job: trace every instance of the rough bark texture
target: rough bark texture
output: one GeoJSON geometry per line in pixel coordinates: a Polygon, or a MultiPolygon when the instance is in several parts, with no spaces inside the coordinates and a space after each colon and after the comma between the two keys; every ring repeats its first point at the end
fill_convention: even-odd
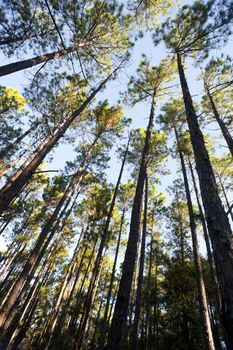
{"type": "Polygon", "coordinates": [[[228,349],[233,349],[233,244],[231,228],[227,217],[218,194],[217,186],[213,171],[205,145],[204,139],[198,123],[197,117],[186,80],[180,54],[178,52],[177,57],[178,68],[187,118],[191,139],[194,152],[201,191],[209,232],[211,239],[221,293],[222,301],[222,322],[228,337],[228,349]]]}

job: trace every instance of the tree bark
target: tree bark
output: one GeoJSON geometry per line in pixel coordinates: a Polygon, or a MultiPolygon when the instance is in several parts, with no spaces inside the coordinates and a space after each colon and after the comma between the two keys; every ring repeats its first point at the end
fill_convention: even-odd
{"type": "Polygon", "coordinates": [[[228,337],[228,343],[227,348],[233,350],[233,244],[231,228],[226,214],[223,207],[218,193],[217,186],[213,171],[205,145],[204,139],[201,131],[199,127],[197,116],[194,108],[192,98],[187,83],[181,59],[181,55],[177,52],[177,58],[178,68],[182,90],[186,113],[187,120],[190,132],[196,163],[205,213],[210,236],[212,243],[218,278],[220,286],[222,301],[222,321],[228,337]]]}

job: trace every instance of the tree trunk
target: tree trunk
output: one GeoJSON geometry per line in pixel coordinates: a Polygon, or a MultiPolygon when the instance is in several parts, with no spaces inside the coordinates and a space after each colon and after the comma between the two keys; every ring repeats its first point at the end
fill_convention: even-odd
{"type": "Polygon", "coordinates": [[[41,163],[47,154],[49,153],[59,140],[65,133],[72,123],[84,110],[87,106],[94,98],[99,91],[100,91],[116,70],[111,74],[110,74],[86,100],[76,111],[72,113],[52,136],[49,135],[37,148],[33,153],[7,182],[0,191],[0,214],[4,212],[12,201],[27,183],[31,178],[33,174],[37,168],[41,163]]]}
{"type": "Polygon", "coordinates": [[[233,245],[232,234],[228,218],[225,212],[218,194],[217,186],[213,171],[205,145],[203,136],[198,124],[198,120],[186,80],[180,54],[177,52],[177,59],[178,67],[186,112],[187,120],[189,127],[196,163],[205,213],[210,236],[212,242],[213,252],[215,260],[218,278],[220,285],[222,300],[222,320],[228,339],[228,350],[233,349],[233,245]]]}
{"type": "Polygon", "coordinates": [[[74,330],[75,324],[79,315],[80,311],[80,304],[81,300],[80,295],[82,292],[84,284],[87,278],[92,261],[93,257],[94,257],[96,246],[97,246],[98,238],[96,240],[90,255],[88,264],[86,269],[84,275],[81,285],[77,293],[76,294],[76,300],[73,313],[68,323],[66,333],[73,337],[74,337],[74,330]]]}
{"type": "MultiPolygon", "coordinates": [[[[47,223],[42,230],[40,235],[25,265],[23,269],[15,283],[11,293],[6,301],[2,307],[0,315],[0,323],[2,330],[6,331],[10,324],[11,319],[14,317],[14,314],[17,310],[18,298],[22,298],[24,294],[27,290],[26,286],[27,287],[32,279],[37,268],[46,250],[48,245],[52,239],[55,233],[55,230],[52,230],[48,239],[47,240],[48,234],[56,221],[61,209],[65,202],[70,203],[72,193],[77,189],[82,177],[77,179],[76,176],[81,174],[77,173],[72,179],[63,196],[59,202],[56,208],[51,217],[47,223]]],[[[66,210],[66,206],[62,212],[62,216],[66,210]]]]}
{"type": "Polygon", "coordinates": [[[117,262],[121,239],[122,229],[124,223],[125,215],[125,210],[123,210],[121,218],[120,226],[117,243],[115,254],[114,262],[111,274],[111,277],[108,291],[105,309],[103,320],[103,324],[100,330],[98,350],[100,350],[104,349],[106,336],[108,323],[109,312],[109,308],[112,295],[113,284],[115,279],[116,266],[117,262]]]}
{"type": "Polygon", "coordinates": [[[77,244],[67,272],[61,286],[60,292],[56,298],[56,302],[54,306],[52,311],[52,315],[49,327],[49,336],[45,349],[53,348],[53,344],[56,339],[55,340],[54,334],[55,336],[55,331],[59,318],[59,313],[61,309],[65,293],[72,277],[75,268],[77,263],[77,257],[79,246],[79,242],[77,242],[77,244]]]}
{"type": "Polygon", "coordinates": [[[19,347],[22,341],[26,336],[27,331],[29,327],[34,314],[36,308],[40,299],[40,294],[42,286],[43,287],[45,287],[48,282],[52,272],[50,271],[51,267],[49,264],[47,271],[42,279],[38,285],[36,291],[37,292],[32,294],[31,300],[30,307],[27,313],[22,321],[23,321],[23,323],[20,329],[16,329],[16,331],[11,339],[10,344],[10,350],[15,350],[19,349],[19,347]]]}
{"type": "Polygon", "coordinates": [[[120,282],[112,323],[110,331],[108,350],[117,350],[122,349],[123,333],[126,328],[126,323],[132,283],[137,253],[137,246],[139,238],[140,220],[141,207],[142,203],[143,191],[150,146],[150,141],[153,124],[154,114],[155,96],[156,92],[155,90],[151,104],[151,108],[144,147],[142,155],[140,167],[134,199],[131,216],[129,237],[123,265],[122,276],[120,282]]]}
{"type": "Polygon", "coordinates": [[[217,122],[218,123],[224,138],[228,146],[230,152],[233,158],[233,139],[229,132],[227,127],[224,122],[221,118],[219,114],[213,98],[211,94],[207,85],[205,83],[205,89],[210,102],[211,107],[213,112],[214,117],[217,122]]]}
{"type": "Polygon", "coordinates": [[[202,206],[200,202],[198,190],[194,174],[192,165],[190,159],[188,158],[189,163],[189,167],[191,175],[195,193],[199,211],[201,221],[205,240],[208,259],[209,269],[211,280],[212,284],[213,282],[214,290],[215,306],[217,310],[218,318],[220,317],[221,305],[221,301],[218,282],[216,274],[215,266],[213,258],[212,253],[210,242],[204,215],[202,208],[202,206]]]}
{"type": "Polygon", "coordinates": [[[226,204],[228,211],[227,213],[229,213],[231,217],[232,223],[233,221],[233,215],[231,206],[229,201],[228,198],[223,182],[221,178],[221,175],[217,175],[220,185],[221,189],[223,193],[223,194],[226,204]]]}
{"type": "Polygon", "coordinates": [[[190,226],[192,238],[193,253],[195,270],[196,272],[196,278],[198,294],[200,314],[200,318],[202,326],[203,337],[205,345],[205,350],[215,350],[215,349],[208,310],[208,305],[204,281],[200,256],[197,237],[197,229],[193,209],[191,196],[185,164],[183,154],[180,147],[179,137],[174,123],[174,128],[176,139],[181,165],[186,195],[190,222],[190,226]]]}
{"type": "Polygon", "coordinates": [[[32,58],[12,63],[5,65],[0,67],[0,77],[3,76],[11,74],[25,69],[30,68],[42,63],[45,63],[54,59],[59,59],[57,58],[63,57],[73,52],[78,49],[82,46],[85,46],[81,44],[78,45],[75,45],[71,47],[52,52],[42,55],[36,56],[32,58]]]}
{"type": "MultiPolygon", "coordinates": [[[[152,256],[153,242],[152,233],[151,236],[150,246],[149,263],[148,279],[147,284],[147,299],[146,318],[145,330],[146,332],[146,345],[145,349],[148,350],[151,348],[151,331],[150,333],[151,327],[151,282],[152,262],[152,256]]],[[[152,232],[153,234],[154,218],[154,214],[153,212],[152,219],[152,232]]]]}
{"type": "Polygon", "coordinates": [[[81,336],[79,337],[77,345],[77,349],[80,348],[89,318],[90,311],[92,304],[94,300],[94,295],[95,295],[94,291],[96,288],[97,280],[99,280],[102,263],[103,252],[106,246],[107,241],[109,237],[109,229],[115,204],[116,199],[121,181],[122,176],[127,156],[130,140],[130,136],[128,141],[122,162],[121,168],[119,174],[116,185],[108,214],[104,227],[100,245],[98,251],[94,267],[92,273],[91,280],[87,295],[85,316],[82,321],[82,324],[80,328],[80,332],[81,336]]]}
{"type": "Polygon", "coordinates": [[[145,180],[145,192],[144,196],[145,196],[144,206],[143,225],[142,236],[141,245],[140,258],[139,267],[139,271],[136,296],[134,319],[132,335],[132,349],[138,350],[139,346],[138,341],[139,341],[138,337],[139,333],[139,325],[141,310],[142,285],[143,283],[144,264],[145,258],[146,239],[147,223],[147,215],[148,193],[148,180],[147,175],[146,173],[145,180]]]}
{"type": "Polygon", "coordinates": [[[26,131],[21,135],[12,143],[11,143],[7,146],[1,151],[0,152],[0,161],[7,156],[9,152],[10,152],[16,148],[17,148],[21,141],[28,135],[35,130],[39,123],[36,123],[36,124],[32,126],[26,131]]]}

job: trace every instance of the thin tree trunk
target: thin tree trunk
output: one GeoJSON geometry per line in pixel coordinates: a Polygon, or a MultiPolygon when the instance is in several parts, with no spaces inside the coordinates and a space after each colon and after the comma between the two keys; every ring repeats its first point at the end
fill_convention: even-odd
{"type": "MultiPolygon", "coordinates": [[[[46,239],[49,232],[53,225],[56,221],[59,213],[66,199],[68,205],[72,197],[71,196],[70,192],[75,183],[74,181],[75,177],[74,177],[64,194],[50,219],[44,227],[24,267],[21,273],[15,283],[11,293],[8,297],[5,303],[2,307],[0,315],[1,324],[2,330],[6,331],[9,326],[12,319],[17,311],[17,305],[19,301],[19,297],[21,300],[27,291],[27,288],[30,283],[39,264],[44,255],[44,254],[56,231],[53,228],[46,242],[46,239]]],[[[63,216],[66,209],[66,205],[61,214],[63,216]]],[[[80,178],[76,185],[78,186],[81,180],[80,178]]]]}
{"type": "Polygon", "coordinates": [[[210,237],[212,242],[213,252],[215,260],[218,278],[220,285],[222,300],[222,322],[228,337],[228,342],[227,346],[229,350],[233,350],[233,243],[231,230],[227,215],[225,212],[220,199],[214,174],[205,145],[203,136],[198,124],[198,119],[193,104],[191,95],[187,84],[181,59],[181,55],[177,52],[177,61],[186,112],[187,120],[189,126],[190,134],[194,152],[201,191],[210,237]]]}
{"type": "Polygon", "coordinates": [[[15,283],[11,293],[2,308],[0,315],[0,324],[2,328],[6,331],[16,310],[19,296],[22,300],[22,296],[26,291],[28,286],[44,254],[56,231],[56,227],[52,230],[49,237],[48,236],[51,229],[56,221],[59,214],[66,201],[66,204],[60,216],[60,218],[64,215],[67,208],[71,200],[72,195],[78,188],[83,177],[84,172],[88,164],[88,158],[90,154],[98,139],[97,137],[91,145],[85,155],[81,165],[80,166],[73,177],[64,193],[51,217],[43,229],[22,271],[15,283]]]}
{"type": "Polygon", "coordinates": [[[145,195],[144,206],[143,227],[142,233],[141,248],[140,254],[139,271],[137,286],[136,298],[135,307],[135,313],[133,326],[132,337],[132,349],[138,350],[139,346],[139,341],[138,337],[139,333],[139,325],[141,310],[141,302],[142,292],[143,276],[144,270],[145,254],[146,242],[147,220],[147,216],[148,194],[148,180],[147,175],[146,173],[145,180],[145,192],[144,197],[145,195]]]}
{"type": "Polygon", "coordinates": [[[188,179],[183,154],[180,147],[179,137],[177,131],[176,127],[174,122],[174,128],[176,139],[181,165],[186,195],[190,222],[190,226],[192,238],[193,251],[194,263],[196,274],[196,278],[199,302],[200,316],[202,327],[203,337],[205,345],[205,350],[215,350],[210,320],[209,318],[208,305],[206,294],[201,262],[198,244],[197,235],[197,227],[195,222],[193,209],[191,195],[189,187],[188,179]]]}
{"type": "Polygon", "coordinates": [[[77,293],[76,294],[76,302],[74,308],[73,314],[70,319],[67,326],[67,330],[66,333],[72,336],[74,336],[74,329],[77,318],[79,316],[80,306],[81,300],[80,295],[82,292],[84,284],[88,275],[89,271],[95,252],[96,246],[97,246],[98,238],[96,240],[90,255],[88,264],[86,269],[84,275],[81,285],[77,293]]]}
{"type": "MultiPolygon", "coordinates": [[[[86,334],[86,330],[87,330],[90,317],[91,310],[91,306],[92,306],[95,299],[96,294],[99,283],[100,278],[103,265],[103,260],[100,260],[100,263],[98,267],[98,274],[95,279],[95,285],[93,286],[92,276],[91,278],[85,302],[83,315],[82,315],[79,326],[75,343],[74,345],[75,345],[74,349],[76,350],[80,350],[81,349],[83,340],[86,334]],[[90,292],[91,290],[91,294],[90,296],[90,292]]],[[[98,258],[98,253],[97,256],[96,261],[98,258]]],[[[95,268],[96,264],[94,267],[95,268]]]]}
{"type": "MultiPolygon", "coordinates": [[[[146,319],[146,323],[145,327],[146,331],[146,348],[144,349],[149,350],[151,347],[151,335],[150,331],[151,325],[151,281],[152,261],[152,256],[153,242],[152,233],[151,235],[150,247],[149,264],[148,278],[147,285],[147,300],[146,319]]],[[[154,214],[153,212],[152,219],[152,231],[153,233],[154,214]]]]}
{"type": "Polygon", "coordinates": [[[53,344],[55,340],[56,340],[54,336],[55,334],[55,329],[57,325],[59,318],[59,313],[62,306],[62,302],[64,298],[65,293],[72,277],[75,267],[76,267],[78,250],[79,246],[79,242],[77,242],[77,244],[67,272],[65,278],[62,283],[60,291],[57,297],[56,298],[56,302],[53,308],[52,313],[52,317],[50,322],[49,331],[49,337],[47,342],[46,343],[46,347],[45,349],[53,348],[53,344]]]}
{"type": "Polygon", "coordinates": [[[220,185],[221,189],[223,193],[223,194],[227,207],[229,215],[230,214],[232,222],[233,220],[233,215],[231,206],[229,201],[228,198],[226,191],[224,187],[223,180],[222,182],[221,175],[217,175],[220,185]]]}
{"type": "Polygon", "coordinates": [[[26,334],[25,322],[26,322],[30,314],[33,316],[33,312],[32,311],[34,302],[39,294],[44,280],[47,278],[47,273],[52,265],[52,262],[50,263],[44,276],[43,275],[46,269],[48,262],[51,257],[50,253],[45,260],[26,298],[20,310],[15,316],[10,329],[7,334],[8,342],[4,344],[6,348],[7,347],[11,347],[11,345],[15,343],[17,337],[17,344],[19,341],[18,334],[21,333],[20,338],[20,342],[26,334]]]}
{"type": "Polygon", "coordinates": [[[121,239],[122,229],[124,222],[125,214],[125,210],[123,210],[121,218],[120,226],[117,243],[115,254],[114,262],[111,274],[111,277],[108,291],[105,309],[103,320],[103,324],[100,330],[98,350],[102,350],[104,347],[106,337],[108,322],[109,312],[109,308],[112,295],[113,284],[115,279],[116,266],[117,262],[121,239]]]}
{"type": "Polygon", "coordinates": [[[48,282],[52,272],[51,267],[52,263],[51,265],[49,265],[47,270],[49,273],[46,272],[44,276],[40,282],[37,286],[36,292],[33,291],[33,295],[31,297],[29,308],[23,320],[23,316],[22,314],[22,319],[23,323],[20,329],[16,329],[16,330],[11,339],[10,344],[10,349],[8,350],[15,350],[19,349],[19,347],[22,341],[26,336],[27,331],[30,325],[32,319],[34,315],[34,313],[40,299],[41,292],[41,288],[46,286],[48,282]]]}
{"type": "Polygon", "coordinates": [[[36,123],[36,124],[32,126],[26,131],[21,135],[12,143],[11,143],[2,150],[0,152],[0,161],[7,156],[9,152],[10,152],[16,148],[17,148],[21,141],[32,132],[34,131],[39,124],[40,123],[36,123]]]}
{"type": "Polygon", "coordinates": [[[216,275],[215,266],[213,258],[212,253],[210,242],[204,215],[201,203],[200,202],[198,190],[194,174],[192,165],[190,160],[188,157],[189,167],[190,171],[194,188],[195,193],[199,211],[200,217],[202,224],[202,225],[206,247],[207,252],[209,269],[211,278],[211,282],[213,283],[214,288],[215,306],[217,310],[218,316],[219,317],[220,317],[221,305],[221,301],[218,282],[216,275]]]}
{"type": "Polygon", "coordinates": [[[3,187],[0,191],[0,214],[4,212],[12,201],[27,183],[31,178],[33,174],[37,168],[41,163],[47,154],[49,153],[59,140],[62,137],[73,122],[84,110],[88,105],[94,98],[99,91],[100,91],[116,70],[110,74],[86,100],[76,111],[71,114],[52,136],[49,135],[37,148],[33,153],[16,172],[3,187]]]}
{"type": "Polygon", "coordinates": [[[206,83],[205,84],[205,89],[210,102],[211,107],[213,112],[214,117],[217,122],[218,123],[224,138],[227,144],[229,149],[232,156],[233,158],[233,139],[229,132],[229,131],[223,120],[221,118],[219,114],[213,98],[206,83]]]}
{"type": "Polygon", "coordinates": [[[108,214],[104,227],[102,236],[101,241],[97,255],[91,278],[91,282],[88,291],[85,310],[85,316],[82,321],[82,324],[80,328],[80,332],[81,336],[79,338],[77,345],[77,349],[80,348],[89,318],[90,311],[92,304],[94,300],[94,291],[96,288],[96,281],[99,280],[102,263],[101,264],[104,249],[105,249],[109,235],[109,229],[115,204],[116,199],[121,181],[122,176],[127,156],[130,140],[130,135],[128,141],[122,162],[116,185],[115,187],[113,196],[108,214]]]}
{"type": "Polygon", "coordinates": [[[150,141],[153,124],[154,114],[155,97],[156,91],[155,91],[152,99],[148,127],[147,127],[145,143],[142,155],[140,167],[134,199],[131,217],[130,229],[128,242],[123,265],[122,277],[121,278],[111,327],[110,332],[108,350],[117,350],[122,349],[123,333],[126,328],[126,323],[132,283],[137,253],[137,246],[139,238],[140,220],[141,207],[142,203],[143,191],[150,146],[150,141]]]}

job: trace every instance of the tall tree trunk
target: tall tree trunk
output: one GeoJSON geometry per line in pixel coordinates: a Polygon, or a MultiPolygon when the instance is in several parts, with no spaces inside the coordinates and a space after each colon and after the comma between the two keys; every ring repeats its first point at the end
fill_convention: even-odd
{"type": "Polygon", "coordinates": [[[82,293],[84,284],[88,276],[92,262],[93,259],[95,254],[95,250],[97,246],[98,238],[97,238],[94,245],[90,255],[88,264],[83,277],[81,285],[75,297],[76,301],[74,306],[74,310],[72,315],[68,323],[66,333],[73,337],[74,337],[74,333],[75,325],[80,313],[80,306],[81,300],[80,296],[82,293]]]}
{"type": "Polygon", "coordinates": [[[181,165],[186,195],[190,222],[190,226],[192,238],[193,253],[195,270],[196,272],[196,278],[199,302],[200,316],[202,327],[203,337],[205,345],[205,350],[215,350],[211,326],[208,309],[208,305],[204,281],[200,256],[197,237],[197,228],[194,215],[191,196],[185,164],[183,154],[181,150],[180,145],[178,133],[174,122],[174,128],[176,139],[181,165]]]}
{"type": "Polygon", "coordinates": [[[154,114],[155,98],[156,90],[154,93],[151,104],[151,108],[144,147],[142,155],[136,189],[131,216],[130,229],[128,242],[123,265],[122,276],[120,282],[112,323],[110,331],[108,350],[118,350],[122,348],[123,334],[125,328],[126,330],[126,325],[129,302],[132,283],[137,253],[137,246],[139,238],[140,220],[140,216],[142,203],[143,191],[150,146],[150,141],[153,124],[154,114]]]}
{"type": "Polygon", "coordinates": [[[145,198],[144,205],[143,226],[142,235],[141,246],[140,255],[139,268],[139,272],[137,284],[136,300],[135,305],[134,322],[133,324],[132,339],[131,348],[137,350],[139,347],[138,339],[139,331],[139,325],[141,310],[142,285],[143,283],[144,264],[145,258],[146,239],[147,223],[147,215],[148,193],[148,180],[147,175],[146,173],[145,180],[145,198]]]}
{"type": "MultiPolygon", "coordinates": [[[[96,294],[99,283],[100,278],[103,266],[103,259],[99,260],[98,273],[96,277],[95,278],[95,284],[93,287],[92,277],[91,275],[90,283],[88,289],[84,306],[84,311],[80,320],[80,324],[79,325],[75,343],[75,347],[73,349],[77,350],[81,350],[82,346],[83,339],[85,338],[87,328],[88,328],[89,319],[90,319],[91,308],[95,299],[96,294]],[[90,293],[91,290],[91,295],[90,293]]],[[[96,260],[98,260],[98,253],[97,256],[96,260]]],[[[96,266],[96,262],[95,260],[95,264],[94,269],[96,266]]]]}
{"type": "Polygon", "coordinates": [[[121,239],[122,229],[124,223],[125,215],[125,210],[123,210],[121,218],[120,226],[117,243],[115,254],[113,267],[112,269],[110,282],[107,297],[104,315],[103,319],[103,323],[101,329],[100,328],[99,341],[98,350],[102,350],[104,347],[106,337],[108,322],[109,312],[109,308],[112,295],[113,284],[115,279],[116,266],[117,262],[121,239]]]}
{"type": "Polygon", "coordinates": [[[39,124],[40,123],[37,123],[33,125],[26,131],[15,140],[15,141],[11,143],[2,150],[0,152],[0,161],[4,158],[12,151],[16,148],[17,148],[21,141],[32,132],[34,131],[39,124]]]}
{"type": "Polygon", "coordinates": [[[233,350],[233,242],[231,230],[227,215],[225,212],[220,199],[214,174],[205,145],[204,139],[201,131],[199,127],[197,116],[194,108],[192,98],[187,83],[181,59],[181,55],[177,52],[177,60],[180,79],[188,124],[190,132],[191,140],[194,152],[201,191],[210,237],[212,242],[213,252],[215,260],[218,278],[220,285],[222,300],[222,320],[228,339],[227,348],[233,350]]]}
{"type": "MultiPolygon", "coordinates": [[[[152,256],[153,242],[152,233],[151,235],[150,245],[149,264],[148,276],[147,285],[147,298],[146,317],[146,322],[145,326],[146,336],[146,345],[145,349],[148,350],[151,348],[151,303],[151,282],[152,262],[152,256]]],[[[153,234],[154,218],[154,213],[153,211],[152,218],[152,232],[153,234]]]]}
{"type": "MultiPolygon", "coordinates": [[[[52,227],[56,221],[62,207],[67,200],[67,206],[70,201],[72,193],[78,186],[81,180],[79,171],[72,179],[63,196],[59,202],[56,208],[51,217],[47,223],[42,230],[40,235],[25,265],[23,269],[15,283],[11,293],[4,304],[1,309],[0,315],[0,319],[2,331],[7,329],[10,325],[11,320],[14,316],[14,314],[17,310],[18,299],[20,296],[21,300],[26,291],[29,284],[32,279],[37,268],[46,250],[48,245],[51,241],[56,231],[52,229],[49,238],[48,235],[52,227]],[[78,179],[76,178],[78,173],[78,179]]],[[[66,205],[62,212],[63,216],[66,209],[66,205]]]]}
{"type": "Polygon", "coordinates": [[[68,270],[62,283],[60,291],[57,297],[56,298],[56,302],[54,306],[52,311],[52,315],[49,327],[49,336],[47,342],[46,340],[46,345],[45,349],[53,348],[53,344],[55,340],[54,333],[55,335],[55,329],[57,325],[59,318],[59,313],[61,309],[65,293],[72,277],[75,268],[77,263],[77,255],[79,251],[79,243],[78,241],[72,257],[68,270]]]}
{"type": "Polygon", "coordinates": [[[72,123],[84,110],[93,99],[96,95],[104,86],[109,79],[116,70],[108,76],[91,94],[81,106],[68,117],[65,121],[52,136],[49,135],[37,148],[33,153],[7,182],[0,191],[0,214],[4,212],[12,201],[27,183],[31,178],[33,174],[37,168],[41,163],[47,154],[49,153],[59,140],[65,133],[72,123]]]}
{"type": "Polygon", "coordinates": [[[3,334],[9,326],[11,320],[14,316],[14,314],[17,310],[17,305],[19,301],[19,296],[22,300],[24,294],[27,290],[28,285],[29,285],[40,262],[44,254],[56,231],[56,226],[52,228],[57,219],[60,213],[60,219],[63,217],[70,202],[73,194],[78,188],[83,177],[84,172],[88,164],[88,159],[90,155],[93,148],[98,140],[97,136],[84,156],[82,163],[76,172],[69,184],[47,224],[44,227],[23,269],[21,273],[15,283],[11,293],[2,307],[0,314],[0,325],[4,330],[3,334]],[[60,212],[63,206],[64,207],[61,213],[60,212]],[[50,232],[51,228],[53,230],[50,232]],[[48,238],[49,231],[50,233],[48,238]]]}
{"type": "Polygon", "coordinates": [[[94,290],[96,290],[96,286],[97,282],[95,281],[99,280],[102,263],[101,264],[104,249],[105,249],[109,235],[109,229],[115,203],[121,181],[122,176],[127,156],[130,140],[130,135],[128,141],[122,162],[121,167],[115,188],[109,211],[104,227],[102,236],[101,241],[97,255],[91,278],[91,282],[88,291],[86,302],[85,312],[85,316],[82,321],[82,324],[80,328],[80,332],[81,336],[79,337],[77,345],[78,350],[81,346],[84,334],[85,334],[87,324],[89,319],[91,306],[94,300],[94,294],[95,296],[94,290]]]}
{"type": "Polygon", "coordinates": [[[190,171],[194,188],[196,198],[198,206],[200,217],[200,218],[202,225],[206,247],[207,252],[209,269],[211,280],[214,286],[215,304],[216,309],[219,316],[220,318],[221,305],[221,301],[218,282],[216,274],[215,266],[212,254],[211,245],[210,246],[209,236],[202,207],[201,203],[200,202],[198,190],[193,170],[193,167],[191,163],[190,158],[188,158],[189,166],[190,171]]]}
{"type": "Polygon", "coordinates": [[[233,217],[232,208],[228,199],[228,198],[223,182],[221,178],[221,175],[217,175],[217,177],[219,181],[222,192],[225,200],[228,211],[227,214],[229,213],[231,217],[232,222],[233,221],[233,217]]]}
{"type": "Polygon", "coordinates": [[[33,316],[32,308],[34,308],[34,304],[39,294],[44,281],[49,277],[46,276],[50,275],[50,269],[54,262],[47,263],[50,261],[52,250],[46,258],[42,265],[38,274],[35,279],[25,300],[23,304],[18,312],[15,316],[6,338],[8,338],[4,345],[11,348],[11,345],[15,343],[16,338],[18,338],[16,342],[19,342],[18,334],[21,333],[20,338],[20,342],[26,334],[25,322],[29,325],[27,321],[29,315],[33,316]],[[25,333],[22,338],[22,332],[25,333]],[[47,266],[47,272],[45,270],[47,266]]]}
{"type": "Polygon", "coordinates": [[[20,329],[16,329],[16,330],[11,339],[10,344],[10,349],[8,350],[15,350],[19,349],[19,347],[23,339],[26,337],[27,331],[34,315],[35,310],[40,300],[41,292],[41,288],[46,286],[48,282],[52,272],[52,267],[53,263],[51,263],[48,267],[46,273],[38,284],[36,290],[32,292],[30,303],[26,314],[22,316],[20,322],[22,322],[20,329]]]}
{"type": "Polygon", "coordinates": [[[221,118],[218,111],[213,98],[206,83],[205,84],[205,89],[210,102],[211,107],[213,112],[214,117],[218,124],[220,128],[224,138],[227,144],[229,149],[232,156],[233,158],[233,139],[229,132],[229,131],[223,120],[221,118]]]}
{"type": "Polygon", "coordinates": [[[81,47],[85,45],[83,44],[78,44],[80,45],[75,45],[65,49],[62,49],[42,55],[36,56],[32,58],[12,63],[5,65],[0,67],[0,77],[3,76],[11,74],[25,69],[30,68],[42,63],[45,63],[54,59],[59,59],[57,58],[63,57],[77,50],[81,47]]]}

